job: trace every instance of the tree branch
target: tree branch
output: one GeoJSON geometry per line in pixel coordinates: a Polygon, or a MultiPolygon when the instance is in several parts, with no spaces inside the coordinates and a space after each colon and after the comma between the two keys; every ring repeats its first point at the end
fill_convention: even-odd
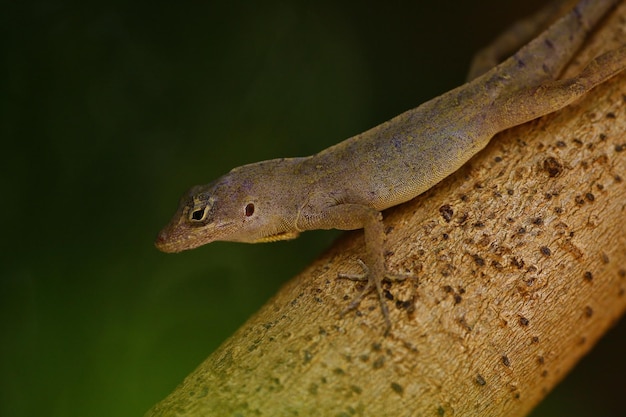
{"type": "MultiPolygon", "coordinates": [[[[626,238],[623,223],[626,204],[626,75],[621,75],[602,85],[576,103],[559,112],[500,134],[463,168],[420,197],[386,212],[388,263],[394,270],[414,272],[418,279],[387,285],[393,327],[390,336],[383,337],[384,323],[375,296],[367,297],[357,312],[340,319],[339,314],[357,294],[358,288],[351,282],[335,279],[338,272],[358,271],[356,260],[364,251],[362,232],[349,233],[277,294],[147,416],[297,415],[326,416],[398,416],[403,415],[524,416],[547,394],[621,315],[626,307],[626,238]]],[[[592,57],[616,46],[623,37],[626,6],[622,5],[588,44],[568,73],[577,73],[592,57]]]]}

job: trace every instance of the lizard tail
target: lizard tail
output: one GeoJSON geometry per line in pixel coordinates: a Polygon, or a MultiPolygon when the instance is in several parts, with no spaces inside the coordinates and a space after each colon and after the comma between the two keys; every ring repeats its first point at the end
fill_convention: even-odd
{"type": "Polygon", "coordinates": [[[529,43],[512,56],[482,76],[476,79],[477,83],[496,84],[508,84],[507,75],[514,79],[516,84],[524,86],[536,86],[552,79],[557,79],[576,52],[580,48],[590,32],[598,23],[620,0],[581,0],[570,11],[555,22],[538,37],[529,43]]]}

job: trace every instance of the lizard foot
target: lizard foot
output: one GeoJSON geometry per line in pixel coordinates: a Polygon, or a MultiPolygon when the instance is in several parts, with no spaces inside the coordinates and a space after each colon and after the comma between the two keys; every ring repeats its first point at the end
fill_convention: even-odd
{"type": "Polygon", "coordinates": [[[401,282],[413,276],[409,274],[397,274],[387,271],[383,274],[382,278],[371,273],[370,269],[362,260],[358,259],[358,262],[364,272],[357,274],[339,273],[338,278],[367,283],[365,287],[350,304],[340,314],[341,317],[358,308],[363,299],[370,293],[375,290],[378,297],[385,323],[385,336],[387,336],[391,328],[391,322],[389,316],[389,311],[385,299],[385,295],[382,286],[382,281],[401,282]]]}

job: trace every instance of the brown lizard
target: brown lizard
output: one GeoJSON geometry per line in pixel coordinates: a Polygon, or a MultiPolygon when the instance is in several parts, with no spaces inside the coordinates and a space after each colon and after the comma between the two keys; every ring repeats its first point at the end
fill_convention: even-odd
{"type": "MultiPolygon", "coordinates": [[[[485,67],[497,59],[511,36],[503,36],[476,58],[470,72],[470,81],[384,123],[308,157],[274,159],[238,167],[207,185],[195,186],[185,193],[171,222],[159,233],[155,245],[164,252],[179,252],[215,241],[264,242],[296,238],[300,232],[317,229],[364,229],[366,252],[361,263],[363,274],[343,276],[367,281],[367,286],[345,311],[356,308],[366,293],[376,290],[388,333],[391,326],[381,284],[384,278],[401,279],[405,277],[388,272],[384,263],[384,232],[381,211],[412,199],[427,190],[458,169],[485,146],[496,133],[555,111],[574,101],[596,86],[626,68],[626,45],[596,58],[577,76],[559,81],[558,77],[584,41],[590,31],[619,0],[581,0],[576,6],[508,59],[487,71],[485,67]]],[[[541,23],[551,18],[551,5],[529,22],[541,23]]]]}

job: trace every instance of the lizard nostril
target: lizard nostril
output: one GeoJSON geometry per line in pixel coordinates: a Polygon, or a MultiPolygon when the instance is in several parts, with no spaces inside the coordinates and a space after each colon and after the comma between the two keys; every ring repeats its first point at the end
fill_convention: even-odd
{"type": "Polygon", "coordinates": [[[157,246],[161,245],[166,242],[167,238],[167,233],[164,231],[160,231],[162,232],[159,232],[155,240],[155,245],[157,246]]]}

